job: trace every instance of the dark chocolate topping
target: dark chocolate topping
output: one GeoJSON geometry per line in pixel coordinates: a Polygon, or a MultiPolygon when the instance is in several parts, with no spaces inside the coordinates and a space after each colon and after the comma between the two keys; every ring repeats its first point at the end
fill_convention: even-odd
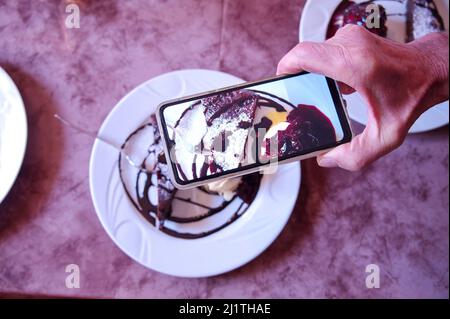
{"type": "MultiPolygon", "coordinates": [[[[290,112],[287,117],[287,122],[291,124],[283,131],[279,131],[277,135],[278,143],[278,157],[281,159],[286,156],[308,150],[318,146],[330,144],[336,141],[336,135],[333,125],[327,116],[314,106],[306,105],[298,105],[298,107],[290,112]]],[[[271,157],[270,150],[270,146],[274,141],[273,137],[272,139],[266,139],[266,155],[271,157]]]]}

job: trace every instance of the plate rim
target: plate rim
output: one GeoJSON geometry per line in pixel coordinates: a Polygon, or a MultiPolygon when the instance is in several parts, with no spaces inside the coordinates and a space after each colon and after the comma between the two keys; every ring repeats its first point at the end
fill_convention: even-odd
{"type": "Polygon", "coordinates": [[[4,77],[8,81],[10,82],[12,88],[17,96],[17,106],[20,108],[16,111],[19,112],[22,123],[22,127],[24,131],[24,138],[21,143],[20,151],[19,156],[20,159],[15,167],[15,172],[11,175],[15,176],[8,182],[9,184],[5,189],[5,193],[0,195],[0,205],[8,195],[17,179],[23,164],[25,156],[28,140],[28,126],[27,115],[23,98],[17,86],[12,78],[5,69],[0,66],[0,77],[4,77]]]}
{"type": "MultiPolygon", "coordinates": [[[[205,271],[200,274],[198,273],[193,274],[166,272],[160,269],[152,267],[129,252],[112,233],[114,231],[109,228],[97,202],[94,189],[94,172],[95,158],[98,154],[97,148],[101,145],[100,141],[96,139],[92,147],[89,165],[89,179],[90,193],[96,214],[103,228],[118,248],[129,257],[146,268],[167,275],[182,278],[202,278],[214,276],[229,272],[239,268],[250,262],[264,252],[279,236],[285,227],[291,216],[299,195],[301,188],[301,180],[302,176],[301,169],[301,164],[297,163],[297,165],[291,163],[285,165],[296,165],[295,169],[298,174],[298,189],[295,194],[294,199],[288,208],[289,213],[285,214],[284,220],[279,224],[279,228],[273,232],[273,238],[262,245],[255,249],[253,254],[249,254],[244,258],[240,258],[238,262],[231,263],[231,266],[223,267],[219,270],[205,271]]],[[[159,74],[139,84],[134,88],[127,92],[113,107],[103,121],[98,133],[100,133],[104,130],[108,122],[116,111],[131,95],[147,85],[151,81],[159,77],[168,76],[173,73],[178,74],[186,72],[205,72],[219,73],[236,78],[238,80],[243,80],[231,74],[221,71],[206,69],[182,69],[159,74]]],[[[140,215],[139,216],[140,222],[144,222],[144,218],[140,215]]]]}

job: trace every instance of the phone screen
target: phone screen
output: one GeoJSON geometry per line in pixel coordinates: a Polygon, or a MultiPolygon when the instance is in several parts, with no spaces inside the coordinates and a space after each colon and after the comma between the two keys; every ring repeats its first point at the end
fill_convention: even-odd
{"type": "Polygon", "coordinates": [[[240,85],[162,104],[159,108],[160,125],[166,145],[166,149],[176,182],[180,185],[187,185],[191,183],[210,180],[214,178],[260,166],[281,162],[286,160],[333,147],[351,141],[351,131],[335,81],[318,74],[303,72],[298,74],[288,75],[263,81],[240,85]]]}

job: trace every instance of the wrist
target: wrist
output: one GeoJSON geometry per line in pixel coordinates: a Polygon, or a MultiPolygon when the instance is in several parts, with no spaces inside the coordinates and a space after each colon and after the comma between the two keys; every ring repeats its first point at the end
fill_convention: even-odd
{"type": "Polygon", "coordinates": [[[449,98],[449,69],[448,34],[443,32],[431,34],[411,43],[417,50],[422,58],[417,61],[421,61],[425,90],[424,94],[421,100],[417,105],[420,112],[421,113],[437,104],[446,100],[449,98]]]}

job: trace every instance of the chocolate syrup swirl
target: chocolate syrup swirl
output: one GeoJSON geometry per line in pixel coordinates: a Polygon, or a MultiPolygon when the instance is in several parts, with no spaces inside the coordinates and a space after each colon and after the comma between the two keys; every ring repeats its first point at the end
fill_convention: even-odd
{"type": "MultiPolygon", "coordinates": [[[[177,196],[177,191],[170,182],[164,168],[167,164],[163,158],[157,152],[161,150],[159,146],[161,138],[156,125],[155,119],[153,117],[150,122],[140,127],[129,135],[121,147],[124,149],[131,140],[141,134],[147,129],[153,129],[154,142],[149,147],[146,155],[142,162],[142,166],[146,167],[148,158],[156,159],[155,168],[152,172],[137,171],[135,174],[135,181],[132,188],[127,187],[126,178],[124,171],[128,168],[123,165],[129,165],[122,158],[120,153],[118,163],[120,178],[126,194],[137,211],[152,225],[156,227],[161,231],[166,234],[174,237],[186,239],[194,239],[208,236],[226,227],[234,222],[242,216],[247,210],[255,198],[259,187],[262,175],[257,173],[242,177],[241,183],[236,191],[236,195],[230,200],[223,199],[219,205],[213,207],[189,198],[184,198],[177,196]],[[186,224],[200,221],[217,214],[221,213],[233,203],[239,201],[237,208],[225,222],[209,230],[197,233],[184,232],[180,232],[166,226],[166,221],[182,224],[186,224]],[[187,206],[199,207],[207,211],[194,216],[184,217],[175,216],[172,212],[172,204],[176,201],[184,202],[187,206]],[[158,190],[158,203],[153,203],[150,197],[152,187],[158,190]]],[[[212,196],[220,196],[203,188],[199,188],[198,191],[206,193],[212,196]]]]}

